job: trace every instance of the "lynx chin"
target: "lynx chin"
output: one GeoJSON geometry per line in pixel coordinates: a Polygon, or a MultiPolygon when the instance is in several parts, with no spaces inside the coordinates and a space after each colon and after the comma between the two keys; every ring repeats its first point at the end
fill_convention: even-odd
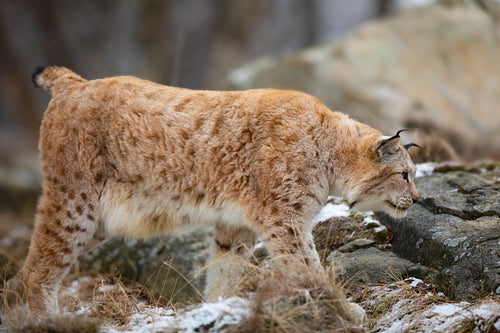
{"type": "MultiPolygon", "coordinates": [[[[333,112],[317,99],[301,92],[266,89],[242,91],[198,91],[165,86],[129,76],[113,77],[88,81],[66,68],[52,66],[39,69],[33,76],[34,83],[52,95],[41,125],[39,145],[44,176],[43,193],[39,203],[31,245],[21,275],[29,307],[35,313],[58,312],[57,297],[60,284],[78,255],[92,249],[113,235],[135,238],[153,237],[186,226],[214,225],[213,260],[233,255],[246,257],[259,236],[274,256],[279,256],[287,266],[304,263],[312,269],[322,269],[313,241],[311,223],[330,195],[343,196],[353,209],[383,211],[400,218],[419,198],[414,184],[415,167],[406,149],[411,145],[401,146],[399,134],[388,136],[339,112],[333,112]]],[[[220,283],[220,272],[234,269],[220,264],[208,268],[207,295],[212,294],[220,283]]]]}

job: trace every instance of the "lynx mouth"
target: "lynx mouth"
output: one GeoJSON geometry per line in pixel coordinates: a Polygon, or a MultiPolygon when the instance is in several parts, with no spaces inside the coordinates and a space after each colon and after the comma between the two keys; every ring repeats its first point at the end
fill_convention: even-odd
{"type": "Polygon", "coordinates": [[[388,200],[386,200],[385,203],[386,203],[391,207],[397,211],[405,212],[411,207],[409,206],[400,206],[396,205],[390,201],[388,200]]]}

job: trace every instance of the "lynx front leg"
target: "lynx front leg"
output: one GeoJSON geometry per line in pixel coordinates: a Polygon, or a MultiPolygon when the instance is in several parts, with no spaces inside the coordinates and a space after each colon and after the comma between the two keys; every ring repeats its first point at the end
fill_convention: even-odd
{"type": "Polygon", "coordinates": [[[282,259],[283,263],[291,267],[303,267],[304,264],[313,269],[322,269],[319,257],[315,248],[311,231],[301,220],[287,219],[270,220],[270,224],[262,234],[262,238],[267,247],[272,253],[274,257],[278,257],[282,259]]]}
{"type": "Polygon", "coordinates": [[[230,296],[234,290],[244,273],[245,265],[241,262],[249,258],[256,243],[257,235],[250,229],[244,227],[238,228],[217,224],[215,228],[215,235],[212,247],[211,259],[207,271],[207,281],[205,291],[206,300],[213,300],[220,296],[230,296]]]}
{"type": "Polygon", "coordinates": [[[248,218],[252,225],[252,227],[262,239],[274,257],[282,259],[285,264],[291,267],[302,267],[305,265],[313,269],[323,269],[313,241],[311,219],[319,212],[322,202],[313,198],[313,195],[299,196],[290,196],[275,194],[268,199],[254,200],[253,204],[249,210],[248,218]]]}

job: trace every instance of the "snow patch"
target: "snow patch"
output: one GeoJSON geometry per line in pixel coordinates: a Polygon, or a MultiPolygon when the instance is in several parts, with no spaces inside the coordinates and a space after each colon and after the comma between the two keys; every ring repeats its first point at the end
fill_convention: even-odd
{"type": "Polygon", "coordinates": [[[415,177],[417,178],[431,175],[433,172],[436,163],[428,162],[429,163],[424,163],[416,164],[416,173],[415,177]]]}
{"type": "Polygon", "coordinates": [[[429,310],[429,311],[438,315],[441,316],[449,317],[462,310],[462,307],[452,304],[441,304],[435,306],[429,310]]]}
{"type": "Polygon", "coordinates": [[[102,331],[108,333],[155,333],[175,331],[181,331],[185,333],[204,332],[219,332],[228,326],[237,324],[249,315],[249,301],[238,297],[232,297],[225,299],[220,299],[215,303],[202,303],[196,306],[186,308],[184,311],[178,312],[161,308],[146,308],[131,316],[128,324],[126,328],[104,327],[102,331]]]}
{"type": "Polygon", "coordinates": [[[323,207],[319,213],[313,220],[314,225],[320,222],[325,221],[333,217],[346,217],[350,215],[350,211],[348,205],[344,203],[337,203],[340,198],[330,197],[334,199],[334,203],[329,202],[323,207]]]}

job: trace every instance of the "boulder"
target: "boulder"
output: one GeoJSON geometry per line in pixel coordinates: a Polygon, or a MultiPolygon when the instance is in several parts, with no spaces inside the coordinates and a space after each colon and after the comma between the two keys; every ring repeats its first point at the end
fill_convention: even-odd
{"type": "Polygon", "coordinates": [[[473,159],[479,157],[500,158],[500,119],[497,106],[500,102],[500,63],[497,59],[500,52],[498,6],[490,6],[481,1],[441,1],[432,6],[404,12],[386,19],[365,25],[347,35],[342,39],[297,53],[273,58],[263,58],[248,64],[231,72],[222,87],[226,89],[273,88],[300,90],[316,96],[333,110],[339,110],[388,134],[402,128],[416,127],[422,130],[411,138],[423,146],[429,155],[421,154],[415,158],[439,161],[459,158],[473,159]]]}
{"type": "MultiPolygon", "coordinates": [[[[332,252],[327,259],[327,263],[334,265],[339,276],[352,288],[369,286],[381,281],[391,281],[403,279],[409,276],[413,276],[425,279],[430,279],[435,272],[427,267],[420,265],[399,257],[391,252],[383,251],[375,247],[370,246],[343,253],[337,250],[332,252]]],[[[352,245],[351,249],[355,249],[357,245],[352,245]]]]}
{"type": "Polygon", "coordinates": [[[396,254],[413,262],[428,266],[439,271],[433,282],[449,297],[453,299],[466,300],[492,293],[500,293],[500,184],[486,179],[477,174],[461,171],[438,173],[417,179],[417,187],[421,200],[410,210],[404,219],[392,219],[386,215],[380,214],[381,221],[391,225],[394,232],[393,249],[396,254]]]}
{"type": "Polygon", "coordinates": [[[79,262],[84,268],[94,270],[101,273],[112,272],[126,279],[139,282],[152,290],[159,295],[175,303],[186,303],[202,300],[204,281],[203,268],[209,257],[209,248],[214,231],[210,228],[197,228],[173,233],[159,238],[142,241],[138,240],[128,241],[118,238],[114,238],[94,250],[80,257],[79,262]]]}

